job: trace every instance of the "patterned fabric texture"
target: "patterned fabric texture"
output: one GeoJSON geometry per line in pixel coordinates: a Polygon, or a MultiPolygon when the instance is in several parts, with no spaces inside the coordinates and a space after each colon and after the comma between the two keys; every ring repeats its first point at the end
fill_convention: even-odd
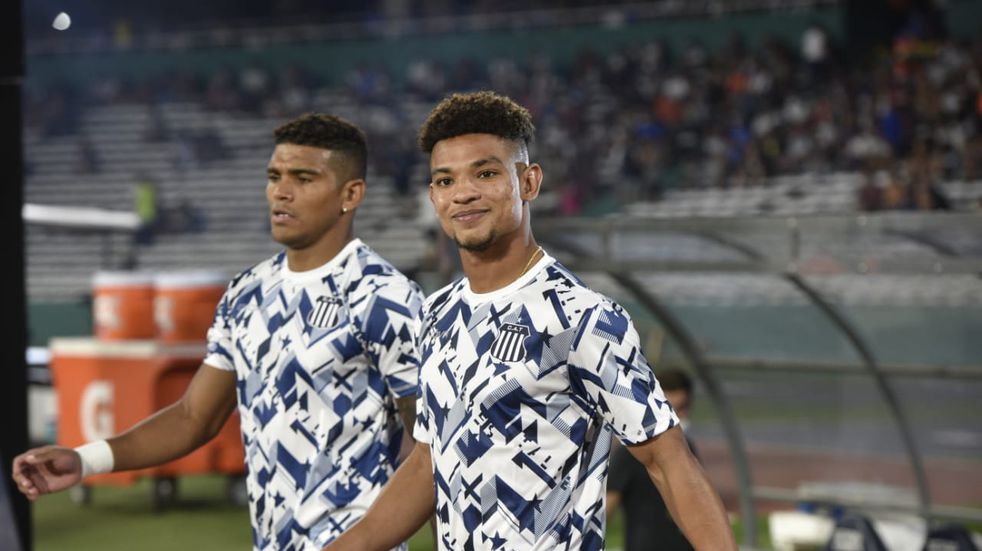
{"type": "Polygon", "coordinates": [[[319,549],[361,518],[394,470],[403,432],[395,404],[397,398],[415,395],[419,366],[412,333],[423,300],[419,288],[361,242],[355,239],[326,265],[308,272],[291,272],[283,252],[238,275],[229,286],[216,311],[214,323],[208,334],[209,350],[205,364],[236,373],[238,402],[248,472],[247,483],[255,549],[296,550],[319,549]]]}
{"type": "Polygon", "coordinates": [[[439,545],[443,550],[600,550],[604,544],[604,499],[611,435],[626,443],[641,443],[679,423],[640,349],[638,335],[627,313],[611,300],[585,287],[571,272],[547,255],[530,271],[503,289],[487,294],[474,294],[464,278],[430,296],[424,307],[419,335],[421,366],[415,438],[430,445],[435,475],[439,545]]]}

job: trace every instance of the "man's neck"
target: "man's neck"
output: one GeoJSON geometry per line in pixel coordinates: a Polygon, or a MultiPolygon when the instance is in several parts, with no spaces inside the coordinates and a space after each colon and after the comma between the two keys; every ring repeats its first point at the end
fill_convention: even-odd
{"type": "Polygon", "coordinates": [[[294,272],[302,272],[315,269],[325,264],[334,258],[354,238],[350,230],[346,232],[326,235],[319,241],[308,247],[301,249],[286,248],[287,267],[294,272]]]}
{"type": "Polygon", "coordinates": [[[460,249],[460,254],[463,270],[469,282],[470,289],[476,293],[488,293],[505,287],[529,271],[544,253],[538,252],[538,246],[532,235],[528,233],[520,238],[511,240],[498,247],[494,247],[479,252],[460,249]]]}

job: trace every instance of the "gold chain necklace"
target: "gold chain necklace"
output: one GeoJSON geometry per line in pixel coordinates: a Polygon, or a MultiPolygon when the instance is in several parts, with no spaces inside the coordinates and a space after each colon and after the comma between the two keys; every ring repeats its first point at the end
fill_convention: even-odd
{"type": "Polygon", "coordinates": [[[528,272],[534,261],[540,253],[545,254],[541,246],[538,246],[536,250],[533,253],[522,271],[519,275],[520,278],[523,275],[528,272]]]}

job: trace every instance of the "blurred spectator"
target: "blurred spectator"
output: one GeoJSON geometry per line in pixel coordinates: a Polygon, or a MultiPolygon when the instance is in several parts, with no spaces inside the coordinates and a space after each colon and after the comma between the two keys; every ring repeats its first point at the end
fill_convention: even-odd
{"type": "Polygon", "coordinates": [[[222,136],[214,126],[207,126],[196,133],[191,138],[193,146],[195,159],[200,162],[207,163],[227,158],[229,156],[229,152],[224,143],[222,136]]]}
{"type": "Polygon", "coordinates": [[[232,74],[231,71],[223,70],[215,73],[210,79],[205,93],[204,100],[205,105],[209,110],[216,111],[237,111],[241,109],[242,105],[242,98],[232,74]]]}
{"type": "Polygon", "coordinates": [[[165,210],[164,215],[163,230],[170,233],[203,233],[207,228],[207,221],[203,211],[191,203],[188,198],[182,197],[173,207],[165,210]]]}
{"type": "Polygon", "coordinates": [[[929,139],[925,139],[918,142],[915,147],[914,155],[910,162],[912,169],[912,178],[908,193],[907,207],[915,210],[951,210],[950,202],[937,183],[937,176],[940,171],[937,165],[937,154],[934,141],[929,139]]]}
{"type": "Polygon", "coordinates": [[[279,74],[279,89],[272,101],[273,105],[272,109],[267,108],[267,111],[272,111],[282,118],[298,116],[309,109],[312,95],[312,91],[314,84],[311,77],[300,66],[290,65],[279,74]]]}
{"type": "Polygon", "coordinates": [[[884,208],[883,192],[877,178],[878,174],[868,170],[864,173],[863,184],[859,191],[858,204],[861,211],[868,212],[878,211],[884,208]]]}
{"type": "Polygon", "coordinates": [[[249,113],[258,115],[262,112],[263,104],[270,91],[270,81],[268,73],[262,68],[256,65],[250,65],[242,70],[239,75],[239,87],[242,91],[242,106],[245,111],[249,113]]]}
{"type": "Polygon", "coordinates": [[[878,176],[878,185],[881,190],[881,210],[891,210],[904,209],[909,207],[909,193],[908,188],[896,172],[889,174],[885,172],[880,172],[878,176]]]}
{"type": "Polygon", "coordinates": [[[159,107],[156,103],[151,103],[149,107],[149,119],[147,128],[143,136],[144,141],[148,143],[159,143],[164,142],[170,139],[170,132],[159,107]]]}
{"type": "Polygon", "coordinates": [[[153,243],[155,239],[159,218],[158,188],[157,183],[144,173],[137,177],[134,187],[134,207],[139,219],[140,224],[134,237],[137,244],[145,245],[153,243]]]}
{"type": "Polygon", "coordinates": [[[801,57],[808,66],[812,82],[819,80],[825,73],[825,66],[828,61],[829,55],[829,39],[827,33],[816,23],[814,23],[802,33],[801,42],[801,57]]]}

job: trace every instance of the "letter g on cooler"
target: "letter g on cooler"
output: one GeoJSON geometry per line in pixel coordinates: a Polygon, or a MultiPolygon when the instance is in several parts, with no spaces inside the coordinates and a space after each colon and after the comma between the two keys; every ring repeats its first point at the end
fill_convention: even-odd
{"type": "Polygon", "coordinates": [[[94,380],[85,387],[82,393],[79,408],[79,414],[82,436],[86,442],[109,438],[115,433],[113,412],[114,386],[112,382],[105,380],[94,380]]]}

